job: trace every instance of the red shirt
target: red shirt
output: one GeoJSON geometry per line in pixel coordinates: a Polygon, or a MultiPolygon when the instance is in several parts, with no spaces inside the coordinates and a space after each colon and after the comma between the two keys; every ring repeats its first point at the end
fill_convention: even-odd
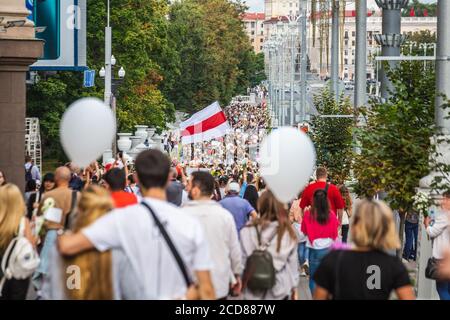
{"type": "Polygon", "coordinates": [[[314,241],[318,239],[329,239],[336,240],[338,236],[338,232],[339,222],[334,212],[330,212],[329,218],[326,224],[324,225],[319,224],[316,219],[314,219],[310,212],[311,211],[306,211],[303,218],[301,226],[301,230],[308,238],[311,244],[314,244],[314,241]]]}
{"type": "Polygon", "coordinates": [[[115,208],[123,208],[127,206],[136,204],[138,203],[138,199],[137,198],[134,194],[128,193],[124,191],[116,191],[118,192],[113,192],[112,191],[111,196],[113,200],[115,208]]]}
{"type": "MultiPolygon", "coordinates": [[[[313,183],[312,183],[306,187],[302,194],[300,204],[300,208],[304,209],[307,207],[312,205],[313,197],[315,191],[319,189],[326,189],[326,182],[318,181],[313,183]]],[[[342,197],[338,188],[334,184],[329,184],[328,192],[327,193],[330,204],[330,209],[336,213],[340,209],[344,209],[345,205],[344,201],[342,197]]]]}

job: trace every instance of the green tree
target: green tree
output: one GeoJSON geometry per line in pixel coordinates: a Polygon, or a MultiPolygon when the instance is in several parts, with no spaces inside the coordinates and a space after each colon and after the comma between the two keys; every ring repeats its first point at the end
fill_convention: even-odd
{"type": "Polygon", "coordinates": [[[326,167],[333,182],[337,184],[342,184],[349,179],[353,159],[352,142],[352,132],[354,125],[354,118],[322,118],[321,115],[353,115],[353,110],[349,98],[341,97],[337,103],[328,87],[314,97],[314,103],[318,111],[320,115],[313,118],[311,122],[311,126],[312,138],[316,148],[317,156],[317,165],[326,167]]]}
{"type": "MultiPolygon", "coordinates": [[[[168,40],[168,22],[166,18],[169,8],[166,0],[147,1],[143,0],[111,0],[111,23],[113,30],[113,52],[119,64],[125,68],[127,72],[125,80],[117,93],[117,112],[119,124],[119,130],[130,131],[137,124],[143,124],[155,126],[161,128],[165,126],[166,122],[172,120],[174,115],[174,106],[165,98],[160,89],[167,73],[177,73],[176,64],[170,62],[176,62],[177,55],[168,40]],[[165,69],[160,68],[163,63],[165,69]]],[[[95,88],[82,88],[83,76],[80,72],[59,72],[55,75],[41,71],[41,81],[28,88],[27,115],[40,118],[45,157],[64,159],[59,142],[59,123],[62,115],[69,104],[83,96],[96,96],[103,99],[103,80],[97,77],[95,88]]],[[[87,44],[88,64],[91,69],[100,70],[104,63],[104,29],[106,22],[106,10],[105,1],[88,1],[87,30],[87,44]]],[[[171,87],[170,78],[166,78],[165,87],[171,87]]]]}
{"type": "Polygon", "coordinates": [[[217,100],[223,105],[227,105],[234,95],[244,92],[248,86],[253,85],[261,76],[261,57],[255,56],[243,28],[242,22],[240,17],[245,8],[241,3],[224,0],[186,0],[175,3],[171,7],[169,18],[170,23],[169,36],[172,47],[178,52],[179,73],[172,74],[171,82],[173,86],[166,89],[167,96],[177,109],[192,113],[217,100]]]}
{"type": "Polygon", "coordinates": [[[389,77],[393,84],[394,92],[385,103],[373,100],[367,109],[361,109],[361,113],[366,120],[366,125],[356,130],[356,136],[361,152],[356,157],[353,169],[356,180],[355,191],[359,197],[373,197],[377,192],[382,190],[387,193],[387,201],[393,209],[398,211],[402,220],[400,236],[403,237],[404,220],[407,213],[413,209],[413,198],[420,179],[430,172],[429,155],[431,151],[430,138],[434,133],[435,72],[431,66],[424,73],[423,64],[415,62],[403,62],[395,69],[388,72],[389,77]]]}

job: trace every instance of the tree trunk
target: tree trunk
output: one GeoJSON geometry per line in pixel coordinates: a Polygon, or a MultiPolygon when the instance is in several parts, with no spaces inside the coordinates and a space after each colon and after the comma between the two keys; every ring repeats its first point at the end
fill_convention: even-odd
{"type": "Polygon", "coordinates": [[[406,217],[407,213],[406,213],[399,211],[400,220],[399,231],[399,237],[401,245],[401,247],[398,251],[397,249],[397,256],[400,260],[402,258],[404,247],[404,241],[405,225],[406,217]]]}

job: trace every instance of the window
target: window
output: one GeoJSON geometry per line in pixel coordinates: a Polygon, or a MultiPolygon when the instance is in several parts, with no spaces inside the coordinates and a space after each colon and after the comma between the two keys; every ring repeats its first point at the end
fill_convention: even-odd
{"type": "Polygon", "coordinates": [[[345,56],[348,56],[348,50],[345,50],[344,53],[345,56]]]}
{"type": "Polygon", "coordinates": [[[254,36],[255,35],[255,31],[251,31],[251,35],[254,36]]]}
{"type": "Polygon", "coordinates": [[[263,48],[264,47],[260,46],[260,50],[263,50],[263,48]]]}
{"type": "Polygon", "coordinates": [[[355,54],[355,50],[353,48],[352,53],[353,57],[355,54]]]}
{"type": "Polygon", "coordinates": [[[251,22],[251,28],[255,28],[256,24],[255,22],[251,22]]]}
{"type": "Polygon", "coordinates": [[[264,41],[263,37],[262,39],[261,37],[260,42],[263,43],[264,41]]]}
{"type": "Polygon", "coordinates": [[[348,59],[344,59],[344,64],[347,65],[348,63],[348,59]]]}
{"type": "Polygon", "coordinates": [[[254,43],[254,39],[251,39],[251,43],[254,43]]]}
{"type": "Polygon", "coordinates": [[[352,37],[355,37],[356,36],[356,32],[354,30],[352,33],[352,37]]]}
{"type": "Polygon", "coordinates": [[[264,35],[264,31],[261,31],[260,34],[262,37],[264,35]]]}
{"type": "Polygon", "coordinates": [[[348,39],[348,31],[345,31],[345,35],[344,38],[347,39],[348,39]]]}
{"type": "Polygon", "coordinates": [[[348,40],[345,40],[345,46],[348,46],[348,40]]]}
{"type": "Polygon", "coordinates": [[[355,41],[352,41],[352,45],[354,48],[355,45],[355,41]]]}
{"type": "Polygon", "coordinates": [[[356,64],[355,63],[355,61],[356,60],[352,59],[352,65],[356,64]]]}
{"type": "Polygon", "coordinates": [[[291,1],[289,4],[289,7],[293,8],[291,7],[293,7],[293,3],[291,1]]]}

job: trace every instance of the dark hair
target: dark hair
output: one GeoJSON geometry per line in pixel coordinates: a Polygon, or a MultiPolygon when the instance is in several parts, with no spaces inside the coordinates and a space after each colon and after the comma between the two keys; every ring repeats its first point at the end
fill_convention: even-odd
{"type": "Polygon", "coordinates": [[[135,166],[136,170],[141,186],[146,189],[155,188],[165,188],[167,184],[171,165],[168,157],[159,150],[152,149],[140,153],[135,161],[135,166]]]}
{"type": "Polygon", "coordinates": [[[55,182],[55,177],[54,173],[49,172],[51,173],[46,173],[44,176],[42,181],[44,182],[48,181],[51,182],[55,182]]]}
{"type": "Polygon", "coordinates": [[[343,197],[345,204],[345,209],[350,209],[352,205],[352,201],[350,196],[348,188],[344,185],[341,185],[339,189],[340,192],[342,197],[343,197]]]}
{"type": "Polygon", "coordinates": [[[35,180],[33,179],[26,181],[25,192],[29,192],[36,191],[37,185],[35,180]]]}
{"type": "Polygon", "coordinates": [[[450,190],[448,190],[443,193],[443,197],[448,198],[450,198],[450,190]]]}
{"type": "Polygon", "coordinates": [[[108,184],[112,191],[120,191],[125,189],[126,184],[126,180],[125,173],[123,169],[115,168],[113,168],[106,173],[103,178],[106,183],[108,184]]]}
{"type": "Polygon", "coordinates": [[[129,183],[132,184],[136,183],[135,182],[134,176],[133,174],[129,174],[127,178],[129,183]]]}
{"type": "Polygon", "coordinates": [[[312,207],[311,210],[312,216],[319,224],[324,225],[328,222],[329,217],[330,213],[330,207],[328,199],[327,194],[324,189],[319,189],[314,192],[312,207]]]}
{"type": "Polygon", "coordinates": [[[26,163],[32,161],[32,159],[30,155],[26,155],[25,157],[25,161],[26,163]]]}
{"type": "Polygon", "coordinates": [[[327,174],[327,169],[324,167],[318,167],[316,171],[316,178],[318,179],[322,178],[326,178],[328,173],[327,174]]]}
{"type": "Polygon", "coordinates": [[[228,176],[221,176],[219,179],[219,184],[221,185],[225,185],[227,184],[229,180],[228,176]]]}
{"type": "Polygon", "coordinates": [[[196,171],[191,174],[192,180],[192,185],[199,188],[201,191],[202,196],[211,196],[214,192],[215,182],[214,177],[208,172],[200,171],[196,171]]]}
{"type": "Polygon", "coordinates": [[[46,173],[43,178],[42,183],[40,187],[39,191],[41,194],[45,193],[45,188],[44,183],[48,181],[51,182],[55,183],[55,177],[54,173],[53,173],[49,172],[51,173],[46,173]]]}

